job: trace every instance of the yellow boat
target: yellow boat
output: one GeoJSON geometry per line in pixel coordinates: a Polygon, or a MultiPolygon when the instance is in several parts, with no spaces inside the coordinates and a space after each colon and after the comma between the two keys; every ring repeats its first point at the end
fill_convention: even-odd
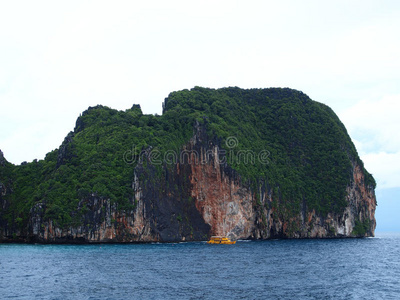
{"type": "Polygon", "coordinates": [[[211,244],[226,244],[228,245],[237,243],[235,242],[237,241],[232,241],[226,237],[216,236],[212,236],[208,242],[206,243],[211,244]]]}

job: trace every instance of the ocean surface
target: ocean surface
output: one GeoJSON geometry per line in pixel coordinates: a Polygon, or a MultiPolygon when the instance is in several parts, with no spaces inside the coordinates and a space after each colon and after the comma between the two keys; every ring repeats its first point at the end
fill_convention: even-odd
{"type": "Polygon", "coordinates": [[[209,245],[203,242],[171,244],[134,244],[124,245],[118,244],[80,245],[38,245],[0,244],[0,299],[221,299],[400,299],[400,234],[377,234],[377,238],[322,240],[293,240],[239,241],[234,245],[209,245]]]}

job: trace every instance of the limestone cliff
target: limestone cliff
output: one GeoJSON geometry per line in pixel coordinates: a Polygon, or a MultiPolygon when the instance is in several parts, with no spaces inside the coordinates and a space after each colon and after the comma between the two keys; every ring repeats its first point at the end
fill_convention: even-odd
{"type": "Polygon", "coordinates": [[[374,179],[364,168],[343,125],[329,108],[311,100],[301,92],[286,89],[242,90],[235,88],[213,90],[197,88],[170,95],[164,104],[164,115],[157,117],[143,115],[138,105],[123,113],[101,106],[90,108],[78,118],[74,132],[69,133],[60,148],[48,154],[45,160],[17,166],[8,163],[0,150],[0,242],[82,243],[115,242],[169,242],[206,240],[212,235],[225,235],[234,239],[374,237],[376,200],[374,179]],[[251,160],[241,164],[231,162],[232,155],[253,154],[264,149],[270,149],[270,165],[258,164],[251,160]],[[246,144],[235,152],[227,153],[232,149],[226,140],[229,135],[237,136],[246,144]],[[126,149],[131,146],[130,136],[141,148],[140,156],[132,149],[133,163],[125,159],[126,149]],[[175,140],[180,140],[179,149],[172,151],[169,147],[176,147],[175,140]],[[232,110],[232,117],[219,99],[232,110]]]}
{"type": "Polygon", "coordinates": [[[212,235],[225,235],[234,239],[303,238],[317,238],[363,236],[373,236],[376,224],[374,216],[376,201],[373,188],[365,185],[363,172],[357,163],[353,163],[352,179],[347,188],[347,206],[341,214],[329,213],[325,216],[302,207],[297,215],[286,217],[284,199],[276,201],[272,198],[273,192],[264,185],[259,185],[256,191],[243,181],[238,173],[228,166],[220,156],[220,146],[209,140],[204,128],[196,124],[194,136],[182,151],[191,155],[173,165],[163,165],[162,177],[158,177],[156,168],[149,160],[150,154],[143,155],[141,162],[136,166],[132,183],[132,203],[136,207],[130,211],[119,210],[116,204],[100,196],[92,194],[78,204],[77,211],[84,212],[80,224],[66,228],[60,228],[52,221],[44,217],[46,207],[44,203],[37,203],[31,210],[28,231],[2,229],[3,241],[18,240],[22,241],[59,243],[102,242],[161,242],[205,240],[212,235]],[[366,231],[361,234],[354,232],[355,225],[360,222],[367,225],[366,231]]]}

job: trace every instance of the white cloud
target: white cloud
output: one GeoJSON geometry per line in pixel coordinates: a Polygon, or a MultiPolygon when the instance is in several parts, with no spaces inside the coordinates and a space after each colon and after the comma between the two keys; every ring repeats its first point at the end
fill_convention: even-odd
{"type": "Polygon", "coordinates": [[[393,153],[380,152],[378,153],[370,153],[362,155],[362,159],[368,171],[372,173],[374,177],[377,181],[377,188],[382,189],[393,188],[400,187],[400,150],[399,152],[393,153]]]}
{"type": "Polygon", "coordinates": [[[386,96],[377,101],[361,101],[339,114],[355,143],[368,171],[374,175],[378,183],[378,188],[385,188],[400,187],[400,120],[398,113],[400,110],[400,95],[386,96]]]}
{"type": "Polygon", "coordinates": [[[363,153],[380,152],[384,151],[390,153],[400,151],[400,137],[399,133],[400,127],[400,120],[399,116],[400,106],[400,95],[392,95],[390,96],[386,96],[377,101],[361,101],[344,111],[340,115],[342,120],[345,124],[348,130],[355,139],[362,144],[362,149],[360,149],[363,153]]]}

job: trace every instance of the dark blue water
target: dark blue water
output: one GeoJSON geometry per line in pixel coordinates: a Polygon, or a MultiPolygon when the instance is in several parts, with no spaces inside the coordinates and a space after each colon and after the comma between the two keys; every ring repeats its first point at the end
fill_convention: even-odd
{"type": "Polygon", "coordinates": [[[284,240],[253,242],[239,242],[235,245],[208,245],[204,243],[118,245],[26,245],[6,244],[0,245],[0,298],[35,299],[269,299],[400,299],[400,234],[383,234],[376,238],[333,240],[284,240]]]}

